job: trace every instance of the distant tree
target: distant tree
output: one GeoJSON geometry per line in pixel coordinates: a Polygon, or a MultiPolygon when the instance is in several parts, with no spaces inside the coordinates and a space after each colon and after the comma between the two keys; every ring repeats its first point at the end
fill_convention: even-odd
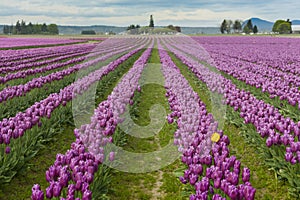
{"type": "Polygon", "coordinates": [[[224,34],[228,25],[227,24],[227,20],[224,19],[220,27],[220,30],[222,34],[224,34]]]}
{"type": "Polygon", "coordinates": [[[8,25],[4,25],[3,28],[3,34],[9,34],[9,26],[8,25]]]}
{"type": "Polygon", "coordinates": [[[258,33],[258,29],[256,25],[255,25],[253,29],[253,32],[254,34],[258,33]]]}
{"type": "Polygon", "coordinates": [[[244,26],[243,31],[244,33],[248,34],[252,31],[247,27],[249,26],[244,26]]]}
{"type": "Polygon", "coordinates": [[[44,22],[41,27],[41,32],[45,33],[48,32],[48,29],[46,24],[44,22]]]}
{"type": "Polygon", "coordinates": [[[278,27],[278,32],[281,34],[287,34],[291,32],[291,25],[287,22],[283,22],[285,23],[281,23],[278,27]]]}
{"type": "Polygon", "coordinates": [[[127,30],[129,34],[137,34],[138,32],[139,27],[140,29],[140,25],[136,25],[136,26],[133,24],[131,24],[131,25],[127,27],[127,30]]]}
{"type": "Polygon", "coordinates": [[[153,17],[154,16],[150,15],[150,20],[149,27],[153,27],[152,28],[154,27],[154,22],[153,17]]]}
{"type": "Polygon", "coordinates": [[[182,27],[178,26],[173,27],[175,28],[175,31],[180,32],[181,32],[181,28],[182,27]]]}
{"type": "Polygon", "coordinates": [[[244,33],[248,34],[253,32],[253,25],[251,19],[250,19],[246,22],[248,23],[244,26],[243,31],[244,33]]]}
{"type": "Polygon", "coordinates": [[[277,20],[274,24],[272,28],[272,31],[275,32],[279,32],[279,29],[278,28],[280,24],[286,22],[283,20],[277,20]]]}
{"type": "Polygon", "coordinates": [[[174,30],[174,26],[172,25],[168,25],[166,28],[173,30],[174,30]]]}
{"type": "Polygon", "coordinates": [[[277,20],[274,24],[272,30],[273,32],[277,32],[281,34],[286,34],[291,33],[291,24],[289,20],[287,21],[281,20],[277,20]]]}
{"type": "Polygon", "coordinates": [[[166,28],[173,31],[180,32],[181,32],[181,27],[179,26],[168,25],[168,26],[164,28],[166,28]]]}
{"type": "Polygon", "coordinates": [[[48,32],[51,34],[55,34],[53,35],[58,34],[59,34],[59,32],[58,28],[56,24],[51,24],[49,25],[48,26],[48,32]]]}
{"type": "Polygon", "coordinates": [[[128,30],[136,29],[135,28],[135,26],[136,25],[132,24],[128,26],[127,29],[128,30]]]}
{"type": "Polygon", "coordinates": [[[35,24],[34,26],[33,24],[33,34],[40,34],[41,32],[41,26],[43,25],[39,24],[35,24]]]}
{"type": "Polygon", "coordinates": [[[20,31],[21,29],[20,34],[27,34],[27,29],[25,21],[24,22],[22,19],[21,24],[20,31]]]}
{"type": "Polygon", "coordinates": [[[242,30],[242,24],[240,20],[235,20],[233,26],[233,28],[234,32],[238,33],[239,32],[242,30]]]}
{"type": "Polygon", "coordinates": [[[21,25],[19,21],[19,19],[16,23],[16,27],[15,28],[16,34],[20,34],[21,32],[21,25]]]}
{"type": "Polygon", "coordinates": [[[139,24],[138,24],[134,27],[137,29],[141,28],[139,24]]]}
{"type": "Polygon", "coordinates": [[[246,25],[249,29],[249,30],[253,31],[253,26],[252,21],[253,20],[249,19],[246,25]]]}
{"type": "Polygon", "coordinates": [[[27,33],[29,34],[33,34],[33,25],[30,21],[27,26],[27,33]]]}

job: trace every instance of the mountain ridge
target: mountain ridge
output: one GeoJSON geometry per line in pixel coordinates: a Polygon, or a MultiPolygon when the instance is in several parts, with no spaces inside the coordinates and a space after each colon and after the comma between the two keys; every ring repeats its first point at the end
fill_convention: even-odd
{"type": "Polygon", "coordinates": [[[258,29],[259,32],[271,32],[272,30],[272,28],[274,24],[274,22],[269,21],[265,20],[255,17],[245,20],[242,24],[242,28],[243,27],[247,24],[250,19],[251,19],[252,25],[254,26],[256,25],[258,29]]]}

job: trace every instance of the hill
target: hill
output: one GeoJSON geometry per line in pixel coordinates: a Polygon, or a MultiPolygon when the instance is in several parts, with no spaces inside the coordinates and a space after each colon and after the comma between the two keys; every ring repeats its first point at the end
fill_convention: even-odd
{"type": "MultiPolygon", "coordinates": [[[[254,27],[256,25],[258,28],[259,32],[271,32],[272,30],[272,29],[274,22],[272,22],[258,18],[251,18],[251,20],[254,27]]],[[[242,23],[242,27],[244,27],[250,19],[246,20],[242,23]]]]}
{"type": "Polygon", "coordinates": [[[300,20],[292,20],[292,25],[300,25],[300,20]]]}

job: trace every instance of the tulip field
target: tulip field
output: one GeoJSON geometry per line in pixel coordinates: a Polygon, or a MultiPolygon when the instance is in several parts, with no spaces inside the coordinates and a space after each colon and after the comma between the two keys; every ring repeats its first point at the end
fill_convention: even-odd
{"type": "Polygon", "coordinates": [[[0,199],[7,200],[31,199],[36,200],[52,199],[73,200],[109,199],[113,200],[128,199],[202,200],[300,199],[300,48],[299,38],[243,36],[222,36],[144,35],[134,36],[59,38],[24,38],[0,37],[0,199]]]}

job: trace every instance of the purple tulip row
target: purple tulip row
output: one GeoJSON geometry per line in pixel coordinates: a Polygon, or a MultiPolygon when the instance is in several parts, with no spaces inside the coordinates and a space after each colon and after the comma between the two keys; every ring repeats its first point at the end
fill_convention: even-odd
{"type": "Polygon", "coordinates": [[[73,38],[69,38],[75,40],[91,41],[103,41],[109,38],[105,37],[83,37],[85,38],[79,37],[75,37],[73,38]]]}
{"type": "MultiPolygon", "coordinates": [[[[220,53],[214,54],[210,54],[214,60],[213,64],[217,69],[226,73],[249,85],[262,89],[262,92],[267,92],[270,94],[270,98],[273,98],[277,96],[282,100],[287,100],[290,105],[295,106],[298,102],[298,107],[300,110],[300,93],[298,89],[300,85],[300,77],[296,75],[289,73],[284,72],[278,69],[272,68],[265,64],[258,64],[244,61],[238,58],[234,58],[230,57],[226,54],[222,54],[222,50],[220,53]]],[[[194,41],[189,39],[190,43],[184,46],[195,50],[199,49],[199,44],[197,45],[194,41]]]]}
{"type": "Polygon", "coordinates": [[[207,85],[210,91],[219,93],[224,95],[225,101],[226,104],[234,108],[235,111],[240,111],[240,115],[244,120],[245,123],[250,123],[254,125],[258,133],[264,138],[266,138],[266,144],[269,148],[273,145],[284,145],[286,148],[286,152],[285,157],[288,162],[295,164],[300,161],[300,142],[297,141],[300,139],[300,123],[295,123],[289,118],[285,118],[280,114],[279,110],[261,100],[256,99],[251,93],[243,90],[239,90],[232,82],[221,75],[211,71],[206,67],[187,55],[192,55],[196,57],[198,53],[189,49],[183,48],[180,44],[180,38],[176,38],[176,49],[166,43],[166,45],[170,51],[174,53],[197,77],[207,85]],[[187,53],[182,53],[183,51],[187,53]]]}
{"type": "MultiPolygon", "coordinates": [[[[0,50],[0,67],[1,71],[3,67],[12,67],[38,61],[40,60],[44,60],[61,56],[67,55],[71,53],[77,53],[88,50],[92,50],[96,45],[97,44],[75,44],[77,45],[72,45],[62,46],[52,47],[33,49],[11,50],[0,50]]],[[[4,73],[6,71],[2,72],[0,73],[4,73]]]]}
{"type": "MultiPolygon", "coordinates": [[[[75,51],[75,52],[71,50],[67,52],[62,53],[61,55],[57,54],[55,55],[51,55],[52,59],[46,58],[43,60],[37,59],[40,61],[30,61],[30,60],[20,64],[12,66],[4,67],[0,68],[0,73],[4,74],[17,71],[18,72],[22,70],[27,70],[25,69],[33,70],[32,68],[40,67],[40,66],[52,64],[60,61],[78,56],[80,56],[88,53],[92,50],[89,48],[85,49],[83,49],[75,51]]],[[[43,56],[46,57],[48,56],[43,56]]]]}
{"type": "Polygon", "coordinates": [[[174,135],[175,137],[174,144],[179,145],[179,149],[183,154],[181,160],[189,167],[185,171],[183,177],[180,177],[181,182],[185,184],[189,182],[195,189],[197,193],[190,196],[190,200],[203,199],[207,199],[211,195],[213,200],[221,199],[227,199],[218,194],[219,189],[225,194],[232,199],[254,199],[256,190],[250,185],[250,170],[245,167],[241,173],[241,162],[234,156],[229,156],[229,151],[228,146],[230,142],[227,136],[221,131],[217,131],[217,122],[215,122],[211,114],[208,114],[204,103],[200,99],[190,86],[188,82],[184,77],[168,55],[167,52],[159,47],[159,52],[162,65],[162,69],[165,79],[165,85],[167,92],[166,94],[173,114],[167,117],[170,124],[175,119],[178,127],[174,135]],[[220,135],[220,140],[212,145],[211,137],[214,132],[220,135]],[[239,180],[240,174],[242,174],[242,179],[243,183],[239,185],[239,180]],[[213,186],[209,183],[213,181],[213,186]]]}
{"type": "Polygon", "coordinates": [[[263,92],[267,92],[270,94],[270,98],[273,98],[277,96],[282,100],[288,100],[289,104],[295,106],[299,102],[300,104],[300,93],[298,89],[300,85],[300,77],[292,74],[286,73],[276,69],[261,65],[245,62],[238,61],[237,59],[228,58],[220,56],[214,57],[215,65],[217,69],[226,73],[249,85],[254,86],[257,88],[261,88],[263,92]]]}
{"type": "MultiPolygon", "coordinates": [[[[57,59],[58,56],[68,56],[73,53],[77,53],[86,52],[90,53],[88,57],[93,57],[95,54],[98,55],[100,51],[112,51],[111,46],[117,43],[113,40],[108,40],[99,44],[79,44],[67,46],[59,47],[53,47],[45,48],[41,49],[41,52],[35,52],[31,53],[32,50],[28,49],[24,50],[23,54],[21,56],[17,55],[13,58],[11,58],[7,61],[1,64],[0,65],[5,67],[0,68],[0,73],[4,73],[9,72],[16,71],[52,63],[60,60],[57,59]],[[40,57],[39,54],[43,54],[40,57]],[[50,58],[55,58],[51,60],[50,58]]],[[[120,44],[117,48],[121,48],[131,42],[124,39],[123,40],[119,40],[120,44]]]]}
{"type": "MultiPolygon", "coordinates": [[[[108,99],[100,103],[94,114],[91,118],[91,124],[82,125],[80,129],[75,129],[74,132],[77,139],[71,146],[71,149],[67,151],[65,155],[58,154],[54,164],[46,171],[46,180],[51,184],[46,189],[46,198],[60,197],[60,199],[73,200],[79,200],[80,198],[76,197],[76,193],[82,193],[82,200],[92,200],[92,193],[90,190],[90,185],[94,179],[94,174],[97,172],[99,165],[103,163],[105,159],[114,160],[114,152],[110,152],[109,155],[104,155],[104,149],[107,144],[112,142],[112,135],[114,132],[117,124],[122,121],[120,116],[125,110],[126,105],[128,105],[134,94],[134,92],[138,87],[138,81],[147,61],[151,54],[153,43],[152,41],[151,47],[145,51],[141,57],[137,60],[133,66],[114,89],[108,99]],[[61,190],[68,187],[66,197],[62,197],[61,190]]],[[[32,200],[40,200],[44,199],[44,194],[39,185],[35,184],[32,189],[32,200]]]]}
{"type": "Polygon", "coordinates": [[[88,53],[92,50],[88,49],[85,51],[79,53],[75,53],[59,57],[52,60],[48,60],[34,63],[30,63],[13,67],[9,67],[3,68],[4,71],[20,69],[26,68],[30,68],[34,67],[51,63],[54,63],[54,64],[43,67],[33,69],[29,69],[24,71],[17,71],[19,72],[13,74],[9,74],[3,77],[0,77],[0,83],[6,83],[6,82],[14,79],[23,78],[27,77],[27,76],[45,72],[51,70],[67,66],[68,65],[77,63],[85,60],[86,59],[98,56],[102,54],[109,53],[118,50],[122,49],[126,46],[124,45],[120,47],[119,45],[118,48],[107,48],[107,47],[103,45],[102,49],[104,50],[96,49],[99,51],[88,54],[90,55],[83,56],[79,58],[75,58],[66,62],[62,63],[55,63],[56,62],[62,60],[63,60],[77,56],[83,55],[88,53]]]}
{"type": "Polygon", "coordinates": [[[81,42],[81,40],[76,40],[57,38],[0,38],[0,48],[22,47],[25,46],[35,46],[48,45],[61,44],[65,44],[72,43],[81,42]]]}
{"type": "MultiPolygon", "coordinates": [[[[33,69],[29,69],[25,71],[19,71],[15,73],[9,74],[3,77],[0,77],[0,83],[4,84],[5,83],[12,80],[22,78],[26,78],[27,76],[34,75],[40,73],[41,73],[55,69],[61,68],[69,65],[78,63],[83,61],[87,58],[84,56],[82,56],[77,58],[71,59],[65,62],[61,62],[50,64],[52,65],[47,65],[44,67],[37,68],[33,69]]],[[[68,56],[63,56],[56,59],[54,60],[64,60],[64,58],[69,58],[74,57],[74,54],[72,54],[68,56]]],[[[79,55],[86,54],[85,52],[83,53],[79,53],[75,54],[78,56],[79,55]]],[[[35,63],[32,63],[34,64],[30,66],[34,66],[35,63]]]]}
{"type": "Polygon", "coordinates": [[[52,73],[46,76],[35,78],[28,82],[24,84],[15,86],[7,87],[0,91],[0,103],[18,96],[22,96],[24,95],[33,89],[42,87],[44,84],[49,83],[56,80],[60,80],[64,78],[66,76],[78,71],[82,69],[85,69],[89,67],[107,59],[110,57],[131,49],[132,48],[131,46],[127,47],[127,48],[111,52],[107,54],[93,60],[90,60],[84,63],[76,65],[64,70],[52,73]]]}
{"type": "MultiPolygon", "coordinates": [[[[57,107],[61,105],[65,106],[67,102],[71,101],[74,98],[83,91],[89,88],[90,85],[96,81],[101,80],[102,76],[107,74],[134,54],[138,52],[141,48],[135,49],[104,67],[103,67],[98,70],[62,89],[57,93],[50,94],[47,98],[35,103],[24,112],[20,112],[14,117],[7,119],[3,119],[0,123],[0,145],[4,143],[6,145],[10,144],[11,139],[15,139],[23,136],[26,130],[30,129],[37,124],[41,125],[40,118],[45,117],[50,118],[52,113],[57,107]]],[[[10,149],[7,145],[7,153],[10,153],[10,149]]]]}
{"type": "Polygon", "coordinates": [[[300,52],[299,48],[300,42],[298,38],[289,38],[267,37],[193,37],[194,41],[195,40],[205,47],[210,53],[215,54],[222,54],[233,58],[237,58],[241,60],[278,69],[284,72],[289,72],[300,76],[300,71],[299,64],[300,60],[299,58],[300,52]]]}

